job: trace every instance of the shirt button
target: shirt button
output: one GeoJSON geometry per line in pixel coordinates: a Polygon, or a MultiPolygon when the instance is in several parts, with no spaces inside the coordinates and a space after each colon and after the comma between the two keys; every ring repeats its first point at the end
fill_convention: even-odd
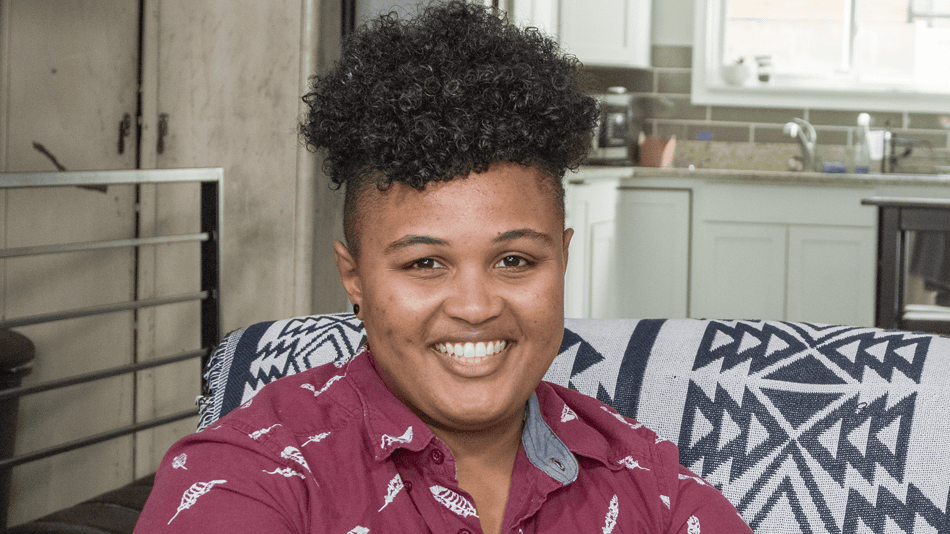
{"type": "Polygon", "coordinates": [[[472,533],[468,530],[466,529],[462,529],[457,533],[460,534],[470,534],[472,533]]]}
{"type": "Polygon", "coordinates": [[[412,489],[412,483],[409,481],[404,481],[403,484],[406,491],[411,491],[412,489]]]}
{"type": "Polygon", "coordinates": [[[441,450],[437,449],[433,449],[430,454],[431,460],[436,464],[442,464],[444,460],[444,454],[441,450]]]}

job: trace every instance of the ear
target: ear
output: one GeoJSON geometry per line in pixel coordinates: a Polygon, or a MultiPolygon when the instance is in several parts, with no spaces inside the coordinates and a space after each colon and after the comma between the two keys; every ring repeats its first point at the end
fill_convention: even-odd
{"type": "Polygon", "coordinates": [[[562,240],[564,264],[565,273],[567,267],[569,255],[569,245],[571,241],[574,231],[572,228],[566,228],[563,233],[562,240]]]}
{"type": "Polygon", "coordinates": [[[362,285],[358,270],[356,261],[346,246],[341,241],[334,241],[334,258],[342,282],[351,304],[362,304],[362,285]]]}

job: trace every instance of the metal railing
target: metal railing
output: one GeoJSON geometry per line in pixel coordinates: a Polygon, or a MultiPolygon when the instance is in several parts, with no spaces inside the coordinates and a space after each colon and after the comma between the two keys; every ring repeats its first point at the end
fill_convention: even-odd
{"type": "MultiPolygon", "coordinates": [[[[200,348],[183,353],[87,373],[39,384],[0,391],[0,401],[100,380],[193,359],[201,358],[201,369],[206,368],[208,358],[221,337],[220,260],[223,170],[219,168],[181,169],[39,173],[0,173],[0,189],[76,186],[85,187],[93,186],[200,183],[200,230],[198,234],[160,236],[119,240],[83,242],[0,249],[0,259],[58,253],[120,248],[153,246],[158,244],[200,242],[200,292],[149,298],[0,320],[0,328],[9,328],[191,301],[200,301],[200,348]]],[[[16,466],[196,416],[198,411],[194,409],[132,424],[95,435],[24,454],[0,459],[0,471],[16,466]]]]}

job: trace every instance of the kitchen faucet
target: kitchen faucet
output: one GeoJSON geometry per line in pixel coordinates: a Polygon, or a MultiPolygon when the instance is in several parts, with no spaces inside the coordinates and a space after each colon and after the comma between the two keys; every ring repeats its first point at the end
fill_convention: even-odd
{"type": "Polygon", "coordinates": [[[817,171],[816,144],[816,132],[813,126],[805,120],[798,118],[792,118],[793,122],[789,122],[783,127],[783,132],[789,136],[797,138],[801,147],[805,171],[817,171]]]}

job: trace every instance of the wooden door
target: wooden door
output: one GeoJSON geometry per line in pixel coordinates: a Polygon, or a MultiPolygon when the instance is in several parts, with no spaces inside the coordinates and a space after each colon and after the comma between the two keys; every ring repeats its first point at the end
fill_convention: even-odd
{"type": "MultiPolygon", "coordinates": [[[[135,130],[138,47],[138,3],[125,0],[4,0],[0,5],[0,170],[5,172],[58,171],[52,157],[66,170],[135,169],[135,130]],[[119,149],[120,125],[128,116],[128,127],[121,153],[119,149]]],[[[0,260],[0,308],[5,319],[129,300],[133,297],[134,254],[129,250],[48,255],[0,260]]],[[[0,194],[0,247],[21,247],[76,241],[130,238],[135,232],[135,192],[131,186],[110,186],[104,191],[73,188],[16,190],[0,194]]],[[[131,438],[121,438],[15,468],[9,522],[15,525],[127,483],[132,476],[131,438]]],[[[20,454],[85,437],[131,423],[132,377],[127,376],[25,397],[21,400],[16,451],[20,454]]],[[[17,328],[36,344],[37,356],[33,372],[24,381],[28,385],[132,362],[133,318],[131,311],[17,328]]]]}

